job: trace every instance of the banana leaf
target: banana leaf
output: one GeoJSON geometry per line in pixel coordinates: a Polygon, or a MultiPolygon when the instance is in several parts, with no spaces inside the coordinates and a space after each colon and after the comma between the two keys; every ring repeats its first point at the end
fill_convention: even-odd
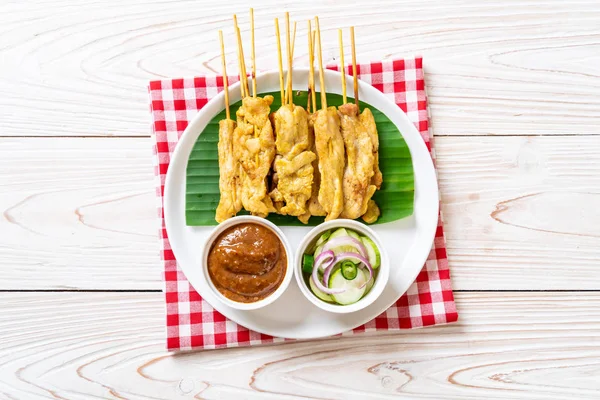
{"type": "MultiPolygon", "coordinates": [[[[366,103],[360,102],[360,108],[369,107],[373,113],[379,135],[379,160],[383,178],[382,188],[376,192],[373,198],[381,209],[381,215],[375,224],[389,222],[409,216],[413,213],[414,191],[414,176],[410,151],[399,130],[383,113],[366,103]]],[[[186,223],[190,226],[216,225],[215,212],[220,199],[218,154],[217,150],[219,121],[225,118],[225,109],[211,120],[197,140],[188,160],[186,175],[186,223]]],[[[267,218],[278,225],[303,225],[296,217],[271,214],[267,218]]],[[[338,106],[342,104],[342,96],[335,94],[327,94],[327,105],[338,106]]],[[[294,103],[304,105],[307,101],[307,92],[295,92],[294,103]]],[[[261,96],[271,94],[275,99],[271,109],[276,111],[280,106],[279,91],[270,93],[262,93],[261,96]]],[[[317,225],[324,221],[324,217],[311,217],[308,225],[317,225]]],[[[240,101],[230,106],[232,117],[241,104],[240,101]]],[[[238,215],[244,215],[248,213],[242,210],[238,215]]],[[[317,99],[321,98],[317,92],[317,99]]]]}

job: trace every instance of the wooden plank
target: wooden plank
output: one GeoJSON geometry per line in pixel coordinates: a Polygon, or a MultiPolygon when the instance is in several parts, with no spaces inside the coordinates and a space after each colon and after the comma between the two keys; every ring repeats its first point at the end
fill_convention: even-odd
{"type": "MultiPolygon", "coordinates": [[[[336,28],[356,25],[359,61],[377,60],[418,53],[424,55],[433,122],[438,135],[478,135],[597,134],[600,121],[599,64],[600,8],[597,1],[523,0],[485,2],[458,0],[436,4],[413,0],[406,1],[372,0],[367,10],[348,8],[345,2],[308,1],[285,4],[285,8],[275,9],[268,3],[255,4],[258,66],[262,69],[275,69],[272,19],[285,9],[291,11],[293,19],[304,20],[318,14],[322,20],[325,62],[333,61],[338,54],[336,28]]],[[[151,79],[220,71],[217,29],[225,29],[229,71],[237,70],[231,19],[232,12],[240,13],[243,35],[248,36],[247,1],[231,0],[225,5],[203,1],[148,2],[133,0],[80,1],[73,4],[53,0],[49,1],[5,2],[0,5],[0,57],[3,61],[0,89],[0,136],[98,136],[149,135],[149,120],[146,84],[151,79]]],[[[297,65],[306,64],[306,40],[298,40],[297,65]]]]}
{"type": "Polygon", "coordinates": [[[0,186],[0,208],[4,215],[0,222],[0,257],[4,266],[0,270],[0,289],[158,289],[162,288],[159,255],[157,207],[151,158],[151,144],[149,139],[88,139],[3,139],[0,143],[0,186]]]}
{"type": "Polygon", "coordinates": [[[164,351],[162,293],[113,294],[103,293],[2,293],[0,297],[0,398],[63,398],[67,399],[110,398],[145,399],[201,398],[208,399],[271,398],[390,399],[399,396],[439,399],[597,399],[600,395],[600,383],[597,378],[600,344],[597,339],[600,328],[600,293],[526,293],[520,294],[478,293],[457,295],[461,321],[456,324],[410,331],[255,348],[221,350],[172,355],[164,351]]]}
{"type": "Polygon", "coordinates": [[[445,223],[449,258],[455,289],[600,289],[600,213],[597,208],[600,201],[600,141],[592,137],[514,137],[508,138],[479,137],[475,138],[437,138],[439,177],[445,223]]]}
{"type": "MultiPolygon", "coordinates": [[[[463,290],[530,289],[600,289],[600,215],[596,210],[600,194],[600,143],[594,136],[582,137],[466,137],[440,138],[436,140],[440,185],[454,288],[463,290]]],[[[149,139],[76,139],[38,139],[14,138],[0,141],[0,151],[4,156],[0,161],[0,209],[4,213],[0,223],[0,251],[4,268],[0,268],[0,289],[162,289],[157,236],[156,206],[149,139]]]]}

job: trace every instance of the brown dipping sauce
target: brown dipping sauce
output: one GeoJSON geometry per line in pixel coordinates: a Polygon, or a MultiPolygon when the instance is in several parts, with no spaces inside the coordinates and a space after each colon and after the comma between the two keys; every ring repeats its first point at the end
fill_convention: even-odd
{"type": "Polygon", "coordinates": [[[267,227],[252,223],[245,223],[230,227],[219,235],[213,243],[208,256],[208,272],[213,283],[220,293],[231,300],[244,303],[250,303],[258,301],[267,297],[279,287],[285,275],[287,266],[287,258],[284,246],[278,236],[267,227]]]}

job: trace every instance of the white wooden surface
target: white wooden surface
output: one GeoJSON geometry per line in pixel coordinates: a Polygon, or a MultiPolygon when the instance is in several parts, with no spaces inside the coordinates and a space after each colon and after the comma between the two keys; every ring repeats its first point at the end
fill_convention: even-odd
{"type": "MultiPolygon", "coordinates": [[[[0,399],[177,398],[235,399],[280,398],[404,398],[593,399],[600,398],[600,313],[600,138],[600,4],[596,1],[491,1],[458,0],[441,2],[374,0],[353,8],[350,2],[243,2],[109,0],[72,2],[47,0],[0,2],[0,292],[0,395],[0,399]],[[267,347],[173,355],[165,352],[161,273],[156,242],[157,223],[151,160],[146,83],[151,78],[188,75],[219,69],[216,29],[231,29],[230,15],[237,11],[246,31],[248,3],[253,4],[257,17],[259,67],[273,68],[272,18],[288,10],[299,20],[318,14],[323,22],[326,60],[337,57],[335,28],[356,25],[360,61],[417,53],[424,54],[450,261],[460,318],[459,324],[391,334],[267,347]]],[[[235,70],[232,41],[228,42],[230,69],[235,70]]],[[[299,41],[297,62],[305,62],[303,41],[299,41]]]]}
{"type": "Polygon", "coordinates": [[[377,399],[403,397],[446,399],[597,399],[600,395],[599,365],[600,294],[553,293],[461,293],[457,295],[461,315],[459,323],[414,331],[253,348],[220,350],[174,355],[166,355],[162,338],[163,306],[161,293],[86,293],[6,293],[0,297],[6,309],[0,316],[0,328],[4,332],[0,350],[0,395],[9,398],[33,398],[37,396],[54,398],[201,399],[280,398],[377,399]]]}

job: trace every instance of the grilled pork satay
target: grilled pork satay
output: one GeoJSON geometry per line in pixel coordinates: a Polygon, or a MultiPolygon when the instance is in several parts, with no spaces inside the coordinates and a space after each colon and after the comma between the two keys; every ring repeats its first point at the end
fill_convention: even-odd
{"type": "MultiPolygon", "coordinates": [[[[276,166],[276,162],[282,158],[282,154],[277,154],[277,145],[276,150],[275,160],[273,164],[271,184],[269,194],[270,197],[278,214],[282,214],[281,210],[285,205],[283,194],[278,190],[279,180],[279,175],[276,166]]],[[[284,76],[282,59],[281,42],[278,17],[274,19],[276,37],[277,39],[278,61],[279,71],[280,93],[280,100],[282,105],[286,104],[287,95],[286,91],[287,83],[284,84],[284,76]]],[[[276,127],[275,132],[275,136],[277,140],[277,125],[275,116],[275,112],[270,115],[272,126],[276,127]]]]}
{"type": "Polygon", "coordinates": [[[237,112],[237,126],[234,132],[234,152],[241,165],[241,200],[244,208],[254,215],[265,217],[274,210],[271,200],[267,195],[267,177],[275,156],[275,145],[273,131],[269,118],[270,106],[274,100],[272,96],[262,97],[245,97],[242,101],[242,105],[237,112]]]}
{"type": "Polygon", "coordinates": [[[376,186],[370,184],[374,173],[374,160],[371,137],[359,119],[358,114],[358,106],[347,102],[346,91],[346,84],[342,30],[338,30],[339,35],[340,53],[343,105],[338,108],[341,125],[341,131],[345,146],[346,156],[346,165],[344,171],[343,191],[344,199],[344,207],[341,218],[357,219],[366,212],[369,201],[375,192],[376,186]]]}
{"type": "Polygon", "coordinates": [[[363,126],[367,131],[372,143],[372,150],[374,161],[374,174],[371,180],[371,184],[376,186],[378,190],[380,189],[383,181],[383,177],[381,171],[379,167],[379,142],[377,129],[373,115],[369,108],[365,108],[360,115],[360,121],[363,126]]]}
{"type": "MultiPolygon", "coordinates": [[[[315,158],[314,153],[308,149],[309,143],[307,117],[306,111],[301,107],[293,104],[292,91],[292,55],[293,49],[290,41],[289,14],[286,12],[286,28],[288,68],[287,88],[282,98],[282,106],[274,115],[276,138],[276,159],[274,165],[274,170],[277,176],[277,188],[270,193],[272,199],[278,203],[282,201],[286,204],[277,210],[283,214],[298,216],[306,214],[306,201],[310,198],[313,178],[313,169],[312,162],[315,158]]],[[[278,44],[280,50],[278,22],[276,19],[276,29],[278,44]]],[[[282,75],[281,52],[279,52],[280,62],[280,73],[282,75]]]]}
{"type": "Polygon", "coordinates": [[[242,207],[239,182],[239,166],[233,152],[233,135],[236,124],[230,117],[229,102],[228,81],[222,31],[219,31],[221,50],[225,98],[226,118],[219,122],[219,140],[218,145],[219,167],[220,176],[219,180],[220,200],[216,210],[216,214],[215,218],[217,222],[221,222],[236,215],[240,211],[242,207]]]}
{"type": "Polygon", "coordinates": [[[235,121],[228,119],[224,119],[219,122],[219,140],[218,145],[219,167],[220,176],[219,180],[220,200],[217,207],[215,219],[219,223],[236,215],[242,209],[241,194],[239,183],[239,167],[233,151],[233,145],[235,125],[235,121]]]}
{"type": "Polygon", "coordinates": [[[326,220],[330,220],[338,218],[343,210],[343,189],[342,185],[345,160],[344,142],[340,132],[340,120],[336,108],[332,106],[318,111],[314,127],[315,133],[316,148],[319,159],[319,168],[321,180],[318,197],[319,202],[327,214],[326,220]]]}
{"type": "Polygon", "coordinates": [[[321,101],[321,110],[317,111],[314,127],[316,148],[319,160],[319,169],[321,176],[321,182],[318,197],[319,202],[327,214],[326,221],[338,218],[343,210],[343,191],[342,186],[345,161],[344,143],[340,130],[340,121],[336,107],[327,107],[327,102],[322,61],[322,50],[318,17],[315,17],[317,35],[319,66],[321,101]]]}
{"type": "Polygon", "coordinates": [[[374,200],[370,200],[368,203],[367,210],[365,213],[362,217],[362,218],[365,222],[370,224],[376,222],[379,217],[381,213],[379,208],[374,200]]]}
{"type": "MultiPolygon", "coordinates": [[[[270,107],[273,101],[273,96],[258,97],[256,88],[255,71],[254,42],[252,43],[253,81],[253,93],[250,97],[240,32],[237,23],[237,19],[234,14],[234,21],[238,44],[238,55],[240,62],[240,77],[243,94],[242,105],[236,113],[237,121],[237,126],[234,131],[234,154],[240,165],[241,203],[246,210],[257,216],[266,217],[269,212],[275,211],[271,200],[267,195],[267,179],[275,154],[275,146],[273,130],[269,119],[270,107]]],[[[253,13],[251,8],[251,23],[253,29],[253,13]]]]}
{"type": "MultiPolygon", "coordinates": [[[[273,203],[275,209],[278,214],[281,214],[281,209],[284,205],[284,198],[277,188],[279,181],[279,176],[276,170],[274,162],[271,180],[271,184],[269,190],[269,196],[273,203]]],[[[275,29],[277,41],[278,57],[279,65],[280,97],[282,105],[285,104],[286,92],[285,94],[284,80],[283,67],[281,53],[281,44],[278,18],[275,18],[275,29]]],[[[275,117],[275,112],[270,115],[272,126],[276,126],[275,117]]],[[[275,162],[283,156],[276,154],[275,162]]]]}
{"type": "Polygon", "coordinates": [[[311,196],[307,204],[307,210],[308,216],[304,215],[301,219],[302,222],[307,223],[310,216],[326,216],[327,214],[323,207],[318,200],[319,189],[321,184],[321,175],[318,167],[319,163],[317,153],[314,132],[314,123],[316,118],[316,114],[311,114],[308,121],[309,129],[309,133],[310,149],[314,152],[316,157],[313,163],[314,175],[311,196]]]}
{"type": "Polygon", "coordinates": [[[298,217],[300,221],[307,224],[311,216],[326,216],[327,214],[321,205],[318,200],[318,195],[321,182],[321,177],[318,166],[319,164],[316,147],[314,132],[314,124],[316,117],[316,100],[314,80],[314,48],[315,32],[312,31],[310,19],[308,22],[308,38],[309,60],[309,71],[308,94],[307,110],[309,114],[308,119],[308,128],[309,148],[315,155],[315,159],[312,163],[314,172],[310,198],[307,203],[307,209],[306,213],[298,217]],[[313,113],[310,113],[311,105],[313,113]]]}
{"type": "MultiPolygon", "coordinates": [[[[359,120],[361,124],[366,131],[371,140],[371,149],[373,157],[373,174],[371,178],[370,185],[375,186],[378,191],[382,187],[383,177],[379,165],[379,142],[377,129],[373,115],[369,109],[365,108],[359,116],[359,120]]],[[[357,106],[357,113],[359,103],[355,44],[354,26],[350,30],[351,38],[352,60],[353,80],[355,105],[357,106]]],[[[379,217],[381,213],[379,208],[374,200],[368,200],[367,209],[362,217],[365,222],[370,223],[374,223],[379,217]]]]}
{"type": "Polygon", "coordinates": [[[275,168],[278,178],[277,190],[284,199],[285,205],[280,211],[284,214],[298,216],[305,214],[307,201],[311,195],[313,179],[313,169],[312,162],[316,157],[314,153],[308,149],[309,143],[307,117],[306,111],[301,107],[290,103],[281,107],[275,114],[275,123],[277,135],[276,146],[278,158],[275,162],[275,168]]]}
{"type": "Polygon", "coordinates": [[[367,206],[369,201],[377,189],[375,185],[370,184],[374,173],[374,161],[371,138],[357,116],[358,108],[355,104],[351,104],[347,103],[339,107],[342,136],[344,140],[347,162],[344,171],[343,185],[344,203],[344,207],[341,218],[357,219],[367,211],[367,206]]]}

